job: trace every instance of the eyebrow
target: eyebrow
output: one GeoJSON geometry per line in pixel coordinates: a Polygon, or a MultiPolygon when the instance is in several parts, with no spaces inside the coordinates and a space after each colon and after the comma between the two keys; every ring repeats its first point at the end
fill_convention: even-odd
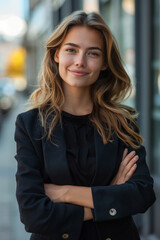
{"type": "MultiPolygon", "coordinates": [[[[100,48],[96,46],[92,46],[94,47],[90,47],[86,49],[91,50],[99,50],[103,52],[104,51],[100,48]]],[[[64,44],[65,45],[67,45],[75,47],[80,48],[80,46],[74,43],[69,42],[64,44]]]]}

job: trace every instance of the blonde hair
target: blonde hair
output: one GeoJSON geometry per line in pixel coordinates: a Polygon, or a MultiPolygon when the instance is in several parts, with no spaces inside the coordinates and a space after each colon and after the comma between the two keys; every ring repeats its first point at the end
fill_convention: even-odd
{"type": "Polygon", "coordinates": [[[91,86],[90,91],[93,102],[93,110],[90,119],[96,126],[98,131],[102,138],[104,143],[105,144],[112,140],[112,136],[114,132],[126,145],[136,148],[139,147],[143,137],[140,136],[137,124],[135,119],[137,115],[135,110],[120,103],[124,101],[131,91],[131,81],[122,64],[122,62],[116,42],[109,28],[99,14],[94,12],[88,13],[81,11],[76,11],[64,19],[62,23],[57,27],[46,43],[46,51],[41,71],[40,82],[40,87],[31,94],[30,98],[31,108],[38,108],[41,117],[42,125],[49,140],[54,128],[59,121],[61,121],[61,113],[65,98],[62,87],[62,80],[59,75],[58,65],[54,60],[54,55],[56,51],[61,45],[71,27],[76,26],[84,26],[98,30],[102,35],[105,46],[104,53],[105,61],[108,66],[106,70],[101,72],[99,77],[95,83],[91,86]]]}

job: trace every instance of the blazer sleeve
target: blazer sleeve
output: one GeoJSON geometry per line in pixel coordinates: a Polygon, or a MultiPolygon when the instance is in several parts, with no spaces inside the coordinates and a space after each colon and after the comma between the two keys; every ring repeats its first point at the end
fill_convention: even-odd
{"type": "Polygon", "coordinates": [[[38,153],[33,142],[26,130],[24,122],[21,116],[22,115],[18,115],[16,122],[15,140],[17,144],[17,153],[15,157],[17,161],[18,166],[16,174],[17,185],[16,194],[19,207],[20,215],[22,223],[25,225],[26,231],[33,233],[37,233],[51,236],[57,240],[61,239],[63,234],[68,234],[70,238],[77,240],[80,233],[83,222],[84,212],[84,208],[80,206],[71,204],[63,203],[55,203],[50,200],[45,194],[44,189],[44,181],[42,175],[42,160],[38,157],[38,153]]]}
{"type": "MultiPolygon", "coordinates": [[[[100,186],[92,186],[92,192],[94,207],[93,213],[94,217],[94,221],[102,221],[118,219],[131,215],[139,213],[143,213],[152,205],[155,200],[155,195],[153,189],[153,180],[150,175],[146,162],[145,157],[146,159],[146,153],[145,149],[142,145],[136,152],[139,157],[137,164],[137,169],[129,180],[123,184],[118,185],[100,186]]],[[[130,151],[132,150],[134,149],[130,149],[130,151]]]]}

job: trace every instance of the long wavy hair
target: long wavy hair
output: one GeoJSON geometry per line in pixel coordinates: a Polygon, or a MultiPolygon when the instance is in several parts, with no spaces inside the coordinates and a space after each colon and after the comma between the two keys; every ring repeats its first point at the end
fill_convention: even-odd
{"type": "Polygon", "coordinates": [[[46,51],[41,70],[40,77],[40,87],[31,94],[30,99],[31,109],[38,108],[42,124],[48,139],[50,139],[54,128],[59,121],[61,122],[61,113],[65,98],[62,86],[62,80],[59,74],[58,65],[54,60],[54,55],[56,51],[61,45],[71,27],[76,26],[84,26],[98,30],[102,34],[105,47],[104,51],[105,61],[107,65],[107,69],[101,72],[97,80],[90,88],[90,92],[93,103],[93,108],[90,119],[95,125],[105,144],[112,140],[113,134],[116,134],[126,145],[134,148],[138,148],[142,141],[136,121],[137,113],[133,108],[123,105],[122,103],[129,95],[132,88],[130,79],[123,66],[120,54],[115,40],[109,28],[99,14],[94,12],[86,13],[83,11],[76,11],[65,18],[62,22],[55,30],[46,43],[46,51]]]}

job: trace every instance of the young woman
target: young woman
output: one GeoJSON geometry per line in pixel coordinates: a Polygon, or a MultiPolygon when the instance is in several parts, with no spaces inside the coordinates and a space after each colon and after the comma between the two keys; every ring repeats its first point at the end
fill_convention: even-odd
{"type": "Polygon", "coordinates": [[[32,105],[30,110],[17,116],[15,138],[17,145],[17,152],[16,157],[18,164],[18,168],[16,176],[17,182],[17,197],[21,219],[27,231],[32,233],[31,240],[58,240],[62,239],[79,240],[123,240],[139,240],[139,235],[131,216],[138,213],[143,213],[152,205],[155,200],[153,189],[153,181],[149,173],[145,160],[145,148],[141,145],[142,141],[136,122],[136,110],[125,106],[121,103],[127,95],[131,88],[130,80],[123,66],[116,44],[110,31],[101,16],[96,13],[86,13],[82,11],[78,11],[65,18],[49,39],[46,45],[46,52],[42,68],[40,83],[40,88],[33,92],[30,99],[32,105]]]}

